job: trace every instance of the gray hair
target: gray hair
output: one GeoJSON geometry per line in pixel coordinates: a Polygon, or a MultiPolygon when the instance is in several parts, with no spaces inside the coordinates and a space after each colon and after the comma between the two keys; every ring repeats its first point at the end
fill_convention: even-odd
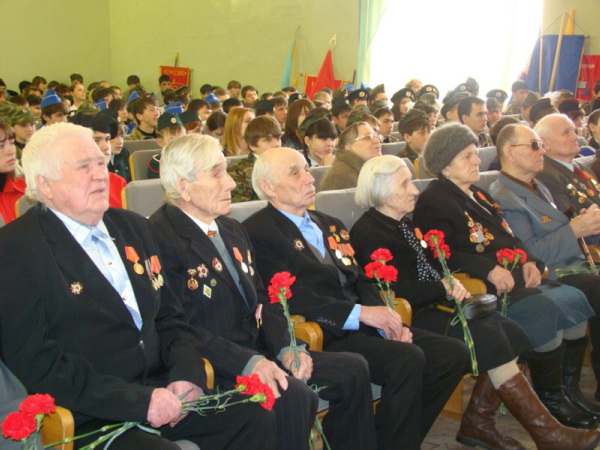
{"type": "Polygon", "coordinates": [[[178,179],[183,178],[189,181],[195,181],[197,172],[204,171],[210,171],[217,165],[225,160],[222,148],[218,140],[209,135],[183,135],[170,141],[162,150],[162,155],[160,161],[160,177],[161,183],[165,191],[165,200],[170,203],[175,204],[181,199],[181,195],[177,188],[177,183],[178,179]]]}
{"type": "Polygon", "coordinates": [[[28,143],[22,157],[22,163],[27,185],[26,190],[26,194],[29,199],[33,201],[42,201],[38,185],[36,179],[38,175],[54,181],[60,180],[62,174],[61,159],[57,157],[57,153],[62,146],[58,144],[61,139],[67,136],[74,136],[88,139],[92,141],[93,133],[91,129],[69,123],[58,123],[42,128],[34,134],[28,143]]]}
{"type": "Polygon", "coordinates": [[[370,126],[370,124],[364,121],[360,121],[352,124],[346,127],[339,137],[338,142],[338,150],[346,150],[346,147],[350,145],[359,135],[359,127],[362,125],[370,126]]]}
{"type": "Polygon", "coordinates": [[[547,139],[554,131],[554,122],[556,117],[562,117],[572,123],[572,122],[567,115],[557,113],[553,113],[545,116],[540,119],[537,123],[533,129],[537,133],[539,137],[543,140],[547,139]]]}
{"type": "Polygon", "coordinates": [[[383,155],[368,160],[363,166],[359,174],[355,197],[355,203],[363,208],[378,207],[383,205],[383,200],[391,194],[392,184],[389,179],[399,170],[407,167],[406,163],[399,157],[391,155],[383,155]]]}
{"type": "Polygon", "coordinates": [[[282,148],[270,149],[258,158],[257,159],[254,165],[252,173],[252,186],[258,197],[263,200],[269,200],[269,198],[265,192],[261,188],[260,181],[264,180],[272,184],[276,184],[278,180],[278,174],[273,169],[272,158],[268,157],[269,152],[278,151],[289,151],[291,155],[302,155],[294,149],[283,147],[282,148]]]}

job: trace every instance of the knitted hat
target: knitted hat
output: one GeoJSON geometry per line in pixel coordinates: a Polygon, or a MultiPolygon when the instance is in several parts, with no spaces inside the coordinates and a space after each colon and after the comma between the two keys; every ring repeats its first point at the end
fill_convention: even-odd
{"type": "Polygon", "coordinates": [[[450,123],[434,131],[429,138],[424,148],[423,155],[425,165],[428,171],[437,176],[439,176],[442,170],[449,165],[456,156],[470,144],[478,145],[478,139],[468,127],[464,125],[456,123],[450,123]]]}

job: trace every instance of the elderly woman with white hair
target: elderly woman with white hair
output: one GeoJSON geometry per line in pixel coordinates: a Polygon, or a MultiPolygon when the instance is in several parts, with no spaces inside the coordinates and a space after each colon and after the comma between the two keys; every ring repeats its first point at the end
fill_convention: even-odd
{"type": "MultiPolygon", "coordinates": [[[[411,173],[402,160],[394,156],[381,156],[366,162],[360,173],[355,197],[358,205],[369,209],[355,224],[350,234],[356,257],[361,265],[367,264],[373,251],[382,247],[391,251],[393,258],[389,263],[398,268],[398,280],[393,287],[397,296],[406,298],[414,308],[413,325],[463,340],[463,333],[460,325],[451,326],[452,313],[447,312],[446,298],[451,296],[462,302],[470,296],[456,278],[452,286],[442,278],[420,245],[413,226],[407,215],[413,211],[418,190],[411,181],[411,173]]],[[[495,427],[495,414],[501,400],[527,430],[539,448],[586,448],[600,439],[598,433],[581,431],[565,427],[558,422],[543,405],[516,364],[517,357],[532,346],[526,335],[517,323],[496,313],[490,313],[469,321],[469,327],[474,340],[476,354],[480,371],[470,402],[463,416],[457,440],[469,446],[481,445],[487,448],[522,448],[521,444],[510,437],[502,435],[495,427]]]]}

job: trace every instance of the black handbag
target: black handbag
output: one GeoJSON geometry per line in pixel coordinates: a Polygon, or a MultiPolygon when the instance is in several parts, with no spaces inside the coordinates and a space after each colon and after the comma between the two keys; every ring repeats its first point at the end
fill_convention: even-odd
{"type": "MultiPolygon", "coordinates": [[[[479,317],[495,312],[497,307],[497,297],[492,294],[476,294],[467,299],[464,300],[462,304],[465,317],[468,321],[473,320],[479,317]]],[[[456,312],[456,308],[455,301],[451,299],[447,299],[443,302],[435,305],[436,308],[451,314],[454,315],[456,312]]]]}

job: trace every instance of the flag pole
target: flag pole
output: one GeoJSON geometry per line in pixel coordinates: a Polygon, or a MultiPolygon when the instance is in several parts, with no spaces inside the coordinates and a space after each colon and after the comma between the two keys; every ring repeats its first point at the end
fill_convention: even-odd
{"type": "Polygon", "coordinates": [[[539,59],[538,63],[539,67],[538,80],[538,92],[541,96],[542,94],[542,82],[543,60],[543,32],[540,26],[539,48],[539,59]]]}
{"type": "Polygon", "coordinates": [[[549,87],[549,91],[553,91],[554,87],[559,63],[563,37],[564,33],[564,29],[566,24],[567,14],[563,12],[557,46],[555,53],[554,62],[549,87]]]}

